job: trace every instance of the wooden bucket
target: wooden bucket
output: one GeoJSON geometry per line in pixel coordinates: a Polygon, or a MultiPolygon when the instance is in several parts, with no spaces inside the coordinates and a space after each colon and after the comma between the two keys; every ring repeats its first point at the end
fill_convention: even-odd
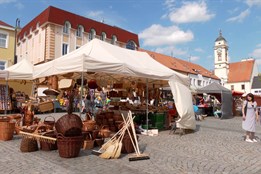
{"type": "Polygon", "coordinates": [[[13,138],[13,136],[15,128],[15,123],[11,122],[9,122],[9,119],[5,119],[3,118],[1,119],[0,120],[0,140],[6,141],[14,139],[13,138]]]}

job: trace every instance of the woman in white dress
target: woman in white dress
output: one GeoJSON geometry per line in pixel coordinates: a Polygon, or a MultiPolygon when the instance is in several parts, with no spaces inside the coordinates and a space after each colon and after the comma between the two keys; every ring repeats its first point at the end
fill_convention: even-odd
{"type": "Polygon", "coordinates": [[[246,132],[246,137],[245,141],[250,142],[257,142],[257,140],[255,138],[255,133],[256,121],[257,123],[259,118],[257,108],[257,104],[254,100],[254,96],[252,93],[248,93],[250,94],[247,94],[246,99],[243,103],[242,110],[243,116],[242,127],[246,132]],[[246,114],[245,112],[246,110],[246,114]]]}

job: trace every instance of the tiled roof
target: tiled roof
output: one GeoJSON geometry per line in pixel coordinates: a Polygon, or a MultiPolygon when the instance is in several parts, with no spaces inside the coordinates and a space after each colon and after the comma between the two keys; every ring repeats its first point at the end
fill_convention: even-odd
{"type": "Polygon", "coordinates": [[[18,38],[22,39],[24,35],[25,31],[28,35],[30,31],[31,28],[33,32],[36,28],[38,22],[40,27],[42,25],[47,22],[49,22],[54,23],[60,25],[64,25],[66,21],[69,21],[71,25],[71,28],[77,29],[80,24],[84,27],[84,31],[89,32],[92,28],[95,29],[97,35],[101,35],[102,32],[106,32],[107,38],[112,38],[113,35],[116,35],[118,41],[125,43],[126,43],[130,40],[133,40],[139,47],[139,44],[138,35],[122,29],[115,26],[110,26],[110,25],[99,22],[96,21],[67,11],[51,6],[50,6],[46,9],[36,17],[24,27],[23,28],[19,34],[18,38]]]}
{"type": "Polygon", "coordinates": [[[250,60],[241,61],[241,62],[230,63],[229,65],[228,82],[229,83],[241,82],[245,82],[250,81],[252,73],[253,68],[254,70],[254,65],[255,61],[254,59],[250,59],[250,60]]]}
{"type": "Polygon", "coordinates": [[[252,89],[260,89],[261,87],[261,77],[257,76],[256,76],[253,78],[252,89]]]}
{"type": "Polygon", "coordinates": [[[8,27],[14,28],[14,27],[0,20],[0,25],[8,27]]]}
{"type": "Polygon", "coordinates": [[[158,53],[146,50],[139,48],[139,51],[143,51],[146,52],[153,58],[162,64],[166,66],[171,69],[178,71],[182,73],[199,74],[200,74],[205,77],[211,78],[219,80],[219,78],[210,71],[199,65],[186,61],[176,58],[158,53]]]}

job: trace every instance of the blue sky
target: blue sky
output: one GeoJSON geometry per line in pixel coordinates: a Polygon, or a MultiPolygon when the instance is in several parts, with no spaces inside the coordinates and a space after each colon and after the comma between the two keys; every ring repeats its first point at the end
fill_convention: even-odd
{"type": "Polygon", "coordinates": [[[236,62],[242,59],[251,57],[256,59],[259,64],[259,71],[261,71],[261,0],[170,0],[0,0],[0,20],[14,26],[17,18],[19,18],[21,26],[25,25],[50,5],[99,21],[104,20],[105,23],[123,28],[139,35],[140,47],[142,48],[172,56],[198,64],[210,70],[214,69],[214,53],[213,49],[215,40],[218,36],[221,28],[224,37],[227,41],[229,46],[229,58],[230,62],[236,62]]]}

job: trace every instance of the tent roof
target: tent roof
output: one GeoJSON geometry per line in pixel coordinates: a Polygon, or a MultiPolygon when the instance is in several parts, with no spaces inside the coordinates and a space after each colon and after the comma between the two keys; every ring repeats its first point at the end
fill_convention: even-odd
{"type": "Polygon", "coordinates": [[[172,79],[177,81],[187,86],[189,85],[189,78],[184,75],[174,71],[161,64],[148,55],[147,53],[138,51],[131,50],[110,44],[106,42],[102,41],[98,39],[93,39],[93,40],[82,46],[78,49],[73,51],[68,54],[61,57],[53,60],[49,62],[34,66],[34,78],[46,77],[46,76],[62,74],[73,72],[95,72],[97,78],[102,77],[106,74],[113,75],[114,78],[125,76],[138,77],[153,79],[168,80],[172,79]],[[102,75],[97,76],[98,73],[102,75]]]}
{"type": "Polygon", "coordinates": [[[198,91],[196,92],[201,93],[222,93],[220,92],[227,93],[231,93],[231,91],[230,90],[215,82],[212,83],[206,86],[196,90],[198,91]]]}
{"type": "Polygon", "coordinates": [[[10,79],[19,80],[32,80],[33,78],[33,66],[31,62],[25,58],[16,64],[9,67],[4,70],[0,71],[0,78],[10,79]]]}

